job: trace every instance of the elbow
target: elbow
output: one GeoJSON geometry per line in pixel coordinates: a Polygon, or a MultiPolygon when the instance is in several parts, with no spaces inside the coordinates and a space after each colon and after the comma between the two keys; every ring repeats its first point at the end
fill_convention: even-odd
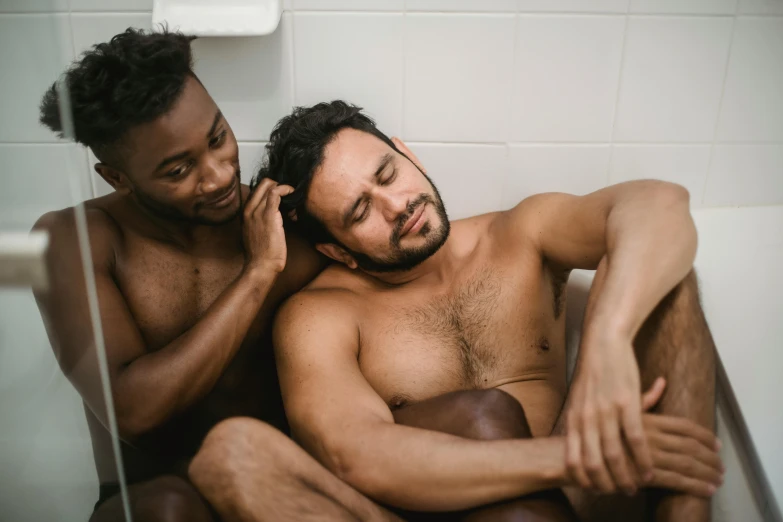
{"type": "Polygon", "coordinates": [[[360,448],[360,444],[331,443],[327,442],[323,448],[325,456],[324,465],[341,480],[370,498],[382,500],[386,497],[385,493],[388,489],[385,478],[388,478],[388,474],[382,474],[375,471],[383,467],[372,461],[373,448],[360,448]]]}
{"type": "Polygon", "coordinates": [[[115,394],[114,398],[115,410],[115,416],[119,438],[126,442],[130,443],[134,442],[160,425],[161,421],[157,417],[153,411],[143,405],[144,401],[124,401],[115,394]]]}

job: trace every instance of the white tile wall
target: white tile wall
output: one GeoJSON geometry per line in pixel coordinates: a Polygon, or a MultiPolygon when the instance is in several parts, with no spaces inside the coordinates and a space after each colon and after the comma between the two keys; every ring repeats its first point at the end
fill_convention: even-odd
{"type": "Polygon", "coordinates": [[[247,184],[256,173],[261,164],[261,162],[264,152],[265,143],[261,142],[238,142],[239,157],[242,182],[247,184]]]}
{"type": "Polygon", "coordinates": [[[463,12],[516,12],[517,8],[517,0],[483,0],[480,2],[473,0],[406,0],[406,9],[409,11],[440,11],[463,12]]]}
{"type": "Polygon", "coordinates": [[[631,0],[630,9],[630,13],[677,14],[716,14],[733,15],[737,7],[737,0],[631,0]]]}
{"type": "Polygon", "coordinates": [[[405,0],[293,0],[294,9],[299,10],[326,10],[349,11],[402,11],[404,8],[405,0]]]}
{"type": "Polygon", "coordinates": [[[783,144],[773,145],[715,145],[704,198],[704,206],[749,205],[783,205],[783,144]]]}
{"type": "Polygon", "coordinates": [[[334,13],[296,13],[295,18],[295,32],[294,45],[296,60],[295,100],[297,105],[310,105],[323,101],[342,99],[365,108],[369,114],[375,118],[380,128],[390,135],[398,135],[402,132],[403,45],[403,15],[370,13],[356,14],[334,13]]]}
{"type": "Polygon", "coordinates": [[[39,12],[49,12],[62,11],[67,12],[69,0],[3,0],[0,4],[0,13],[17,13],[24,12],[28,13],[39,12]]]}
{"type": "Polygon", "coordinates": [[[517,22],[512,110],[511,137],[513,141],[585,141],[605,142],[611,139],[613,110],[616,99],[625,24],[625,16],[564,16],[521,16],[517,22]]]}
{"type": "Polygon", "coordinates": [[[710,153],[710,145],[616,145],[612,153],[609,181],[612,184],[637,179],[660,179],[680,184],[686,188],[690,194],[692,207],[700,207],[707,175],[710,153]]]}
{"type": "Polygon", "coordinates": [[[450,219],[458,219],[497,210],[501,207],[501,196],[508,168],[507,149],[504,145],[429,144],[425,143],[409,143],[409,148],[419,159],[426,172],[440,192],[449,215],[450,219]]]}
{"type": "Polygon", "coordinates": [[[731,36],[732,19],[727,17],[634,17],[629,18],[626,40],[624,68],[621,78],[614,137],[618,141],[642,141],[707,142],[712,141],[731,36]]]}
{"type": "Polygon", "coordinates": [[[774,14],[779,15],[783,14],[783,0],[740,0],[739,7],[739,14],[774,14]]]}
{"type": "Polygon", "coordinates": [[[153,0],[70,0],[71,8],[72,11],[93,11],[97,12],[106,11],[152,11],[153,4],[153,0]]]}
{"type": "Polygon", "coordinates": [[[152,18],[151,13],[74,13],[71,17],[71,27],[74,46],[76,56],[90,49],[93,45],[110,40],[113,36],[122,32],[131,27],[139,29],[150,30],[152,26],[152,18]]]}
{"type": "Polygon", "coordinates": [[[762,18],[748,17],[739,17],[736,23],[717,135],[717,139],[723,141],[783,141],[783,105],[781,98],[783,91],[783,18],[779,17],[762,18]]]}
{"type": "Polygon", "coordinates": [[[39,105],[44,92],[54,83],[73,57],[73,51],[67,14],[38,15],[0,15],[0,71],[4,71],[0,83],[0,142],[56,142],[56,137],[49,130],[39,125],[39,105]]]}
{"type": "Polygon", "coordinates": [[[509,108],[511,93],[515,16],[511,15],[456,15],[409,14],[406,18],[405,66],[404,79],[404,137],[410,141],[500,142],[508,140],[509,108]]]}
{"type": "Polygon", "coordinates": [[[606,187],[610,150],[609,145],[512,145],[509,150],[509,172],[503,195],[502,208],[510,208],[523,199],[539,192],[566,192],[582,195],[606,187]]]}
{"type": "Polygon", "coordinates": [[[292,43],[292,15],[284,12],[279,28],[270,35],[255,37],[217,38],[201,38],[193,42],[196,73],[218,104],[232,128],[238,140],[254,141],[267,139],[274,125],[280,118],[289,113],[293,104],[292,73],[293,62],[292,43]]]}
{"type": "Polygon", "coordinates": [[[557,12],[580,13],[624,13],[628,11],[629,0],[592,0],[588,1],[580,0],[519,0],[518,7],[520,12],[557,12]]]}

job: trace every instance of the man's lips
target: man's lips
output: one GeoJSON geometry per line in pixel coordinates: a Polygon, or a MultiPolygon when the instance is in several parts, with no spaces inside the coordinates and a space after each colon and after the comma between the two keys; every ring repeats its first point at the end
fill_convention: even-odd
{"type": "Polygon", "coordinates": [[[209,202],[205,203],[205,206],[212,207],[221,207],[226,205],[232,202],[235,195],[237,191],[237,186],[235,183],[234,187],[225,194],[216,199],[209,202]]]}
{"type": "Polygon", "coordinates": [[[400,236],[401,237],[405,236],[412,228],[417,225],[419,221],[423,219],[423,214],[425,209],[426,203],[422,203],[419,207],[408,220],[404,226],[401,231],[400,236]]]}

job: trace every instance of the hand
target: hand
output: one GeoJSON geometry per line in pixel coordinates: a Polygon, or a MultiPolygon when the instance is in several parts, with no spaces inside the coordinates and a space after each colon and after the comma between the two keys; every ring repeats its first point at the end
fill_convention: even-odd
{"type": "MultiPolygon", "coordinates": [[[[645,486],[669,489],[692,495],[707,497],[711,496],[722,482],[725,469],[718,454],[720,443],[714,434],[707,429],[688,419],[658,414],[643,413],[642,418],[645,438],[648,444],[653,464],[652,470],[647,479],[643,479],[635,468],[630,469],[632,480],[638,487],[645,486]]],[[[666,384],[664,378],[658,378],[648,391],[642,396],[642,410],[646,412],[656,405],[662,395],[666,384]]],[[[584,474],[580,481],[576,472],[571,477],[583,487],[592,488],[584,474]]]]}
{"type": "Polygon", "coordinates": [[[264,179],[256,188],[244,208],[244,222],[243,226],[244,242],[246,253],[246,269],[261,268],[269,268],[276,274],[282,271],[285,267],[287,256],[287,249],[282,217],[279,208],[281,197],[291,193],[295,189],[286,185],[279,185],[271,179],[264,179]]]}
{"type": "Polygon", "coordinates": [[[644,414],[643,421],[653,460],[652,479],[648,482],[648,486],[668,489],[695,496],[710,497],[722,483],[725,469],[717,452],[720,447],[718,440],[712,432],[688,419],[656,414],[644,414]]]}
{"type": "Polygon", "coordinates": [[[615,493],[618,488],[628,495],[634,494],[643,481],[652,479],[653,462],[642,421],[642,402],[639,373],[631,341],[606,335],[601,338],[593,338],[590,346],[586,346],[588,338],[580,349],[585,351],[578,368],[571,391],[572,402],[566,414],[567,430],[567,466],[571,475],[581,487],[598,490],[605,493],[615,493]],[[628,457],[623,437],[633,457],[633,462],[628,457]],[[639,478],[635,479],[632,470],[636,470],[639,478]]]}

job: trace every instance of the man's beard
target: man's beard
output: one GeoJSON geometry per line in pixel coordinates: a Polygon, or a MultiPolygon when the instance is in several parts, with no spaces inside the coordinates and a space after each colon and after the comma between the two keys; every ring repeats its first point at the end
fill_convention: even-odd
{"type": "Polygon", "coordinates": [[[134,190],[134,196],[138,204],[148,213],[162,220],[208,226],[220,226],[232,221],[238,216],[244,206],[241,201],[240,172],[237,166],[236,175],[236,184],[232,190],[239,190],[238,196],[240,199],[240,204],[236,212],[220,219],[211,219],[198,215],[197,212],[192,215],[188,215],[182,212],[178,209],[167,205],[151,197],[138,189],[134,190]]]}
{"type": "Polygon", "coordinates": [[[345,250],[351,254],[356,261],[358,266],[365,271],[377,273],[402,272],[412,269],[433,255],[445,244],[450,232],[450,224],[445,207],[437,190],[432,182],[427,178],[434,191],[434,198],[428,194],[423,194],[409,204],[404,214],[399,217],[390,239],[390,244],[394,253],[384,258],[376,258],[360,252],[355,252],[342,245],[345,250]],[[434,231],[429,222],[425,223],[417,234],[426,238],[425,244],[419,246],[405,249],[400,245],[402,228],[419,206],[426,203],[432,205],[440,219],[440,227],[434,231]]]}

